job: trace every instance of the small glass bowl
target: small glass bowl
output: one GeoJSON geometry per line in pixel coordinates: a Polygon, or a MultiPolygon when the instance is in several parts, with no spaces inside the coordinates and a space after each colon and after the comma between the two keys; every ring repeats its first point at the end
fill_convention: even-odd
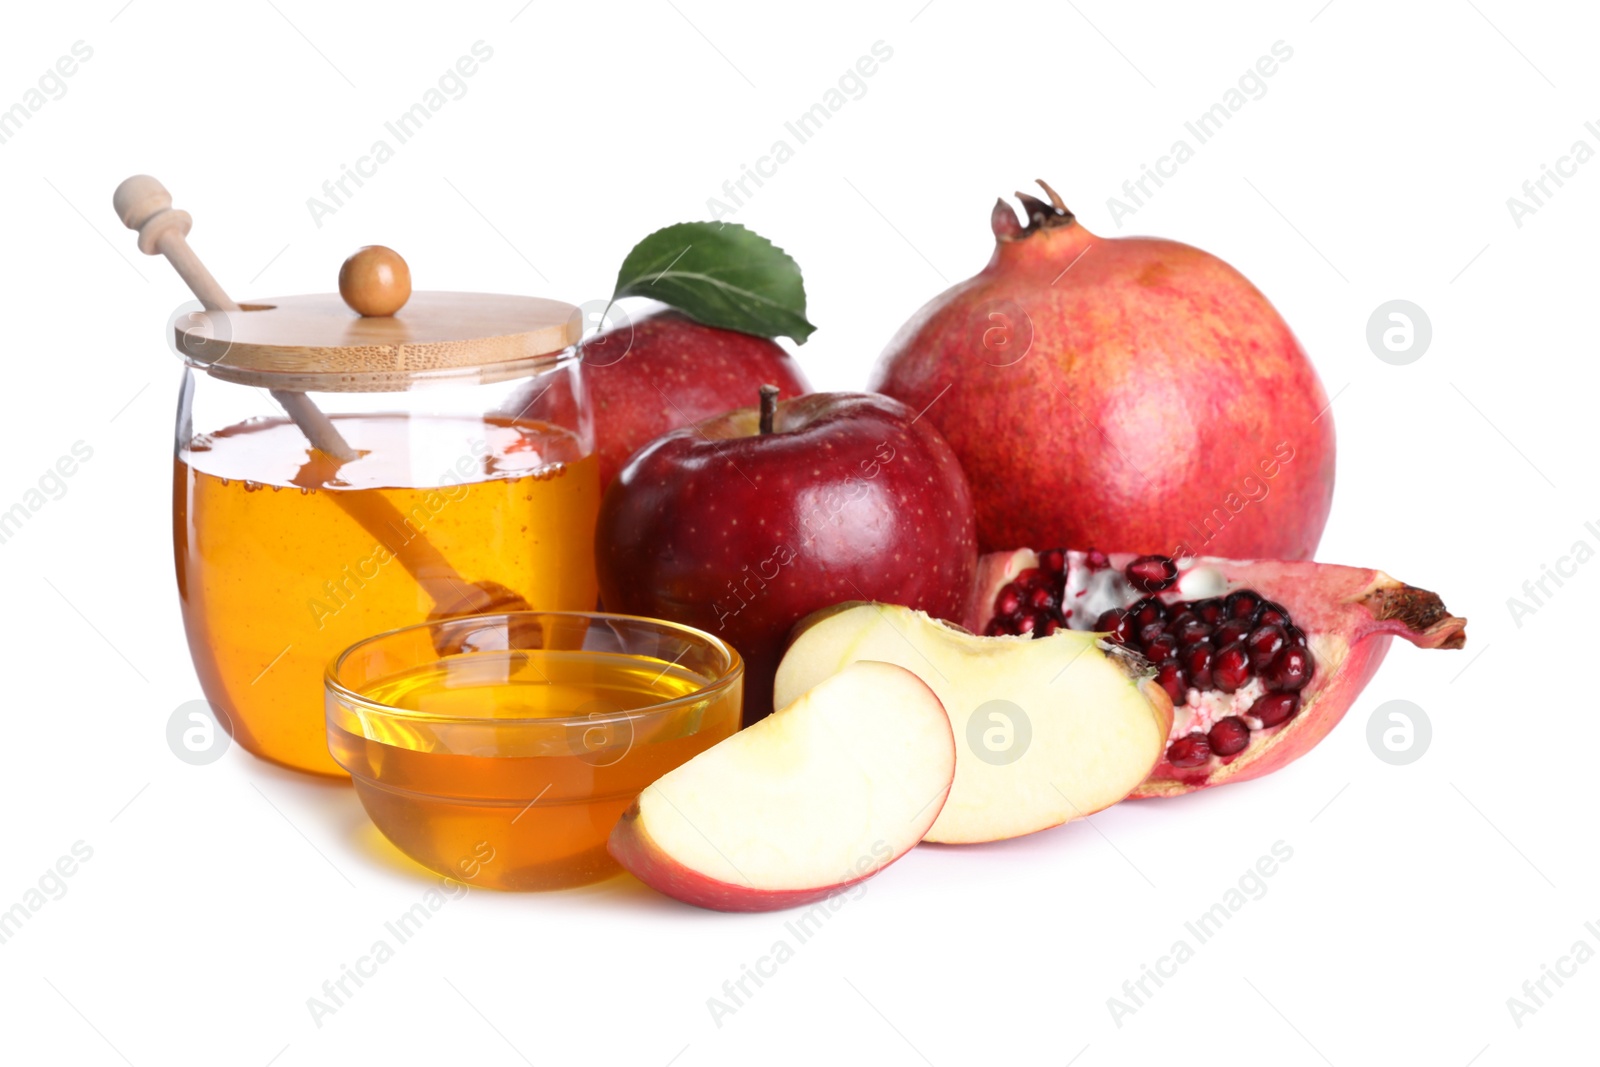
{"type": "Polygon", "coordinates": [[[605,849],[608,836],[620,815],[646,785],[739,729],[744,666],[736,651],[710,634],[671,622],[602,613],[513,612],[440,620],[389,631],[354,644],[329,665],[325,679],[327,744],[335,761],[350,774],[362,804],[379,830],[402,852],[434,871],[474,886],[512,890],[549,889],[595,882],[619,870],[605,849]]]}

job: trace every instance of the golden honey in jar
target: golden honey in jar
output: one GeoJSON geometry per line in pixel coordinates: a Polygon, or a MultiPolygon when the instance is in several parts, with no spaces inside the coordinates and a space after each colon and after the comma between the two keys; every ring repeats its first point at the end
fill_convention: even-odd
{"type": "Polygon", "coordinates": [[[264,301],[258,310],[211,314],[206,327],[226,338],[191,342],[204,353],[186,369],[174,461],[174,534],[178,583],[190,649],[206,697],[243,747],[257,756],[303,771],[343,775],[327,748],[322,675],[332,657],[366,636],[442,617],[491,610],[573,610],[593,608],[596,598],[592,541],[599,496],[598,471],[576,354],[547,347],[566,342],[566,306],[527,298],[490,298],[475,294],[419,293],[397,317],[360,319],[331,296],[264,301]],[[307,427],[288,415],[281,396],[309,398],[349,453],[341,462],[314,445],[307,427]]]}

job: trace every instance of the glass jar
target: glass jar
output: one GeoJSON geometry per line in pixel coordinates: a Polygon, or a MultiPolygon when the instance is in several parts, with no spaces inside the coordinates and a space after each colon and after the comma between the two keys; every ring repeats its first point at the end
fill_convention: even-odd
{"type": "MultiPolygon", "coordinates": [[[[183,370],[174,451],[174,538],[178,586],[191,654],[206,697],[241,746],[258,756],[301,771],[345,776],[327,748],[322,689],[324,668],[335,655],[363,638],[395,628],[484,611],[592,611],[597,601],[592,542],[600,492],[592,429],[576,350],[528,353],[550,343],[549,334],[507,347],[502,323],[468,327],[447,315],[424,337],[430,317],[477,294],[418,294],[399,341],[376,349],[353,334],[397,331],[340,311],[331,337],[297,331],[328,298],[300,298],[200,316],[176,328],[183,370]],[[312,445],[313,419],[324,415],[355,456],[342,462],[312,445]],[[253,316],[297,301],[288,314],[253,316]],[[457,345],[446,359],[439,344],[457,345]]],[[[527,299],[549,317],[566,306],[527,299]]]]}

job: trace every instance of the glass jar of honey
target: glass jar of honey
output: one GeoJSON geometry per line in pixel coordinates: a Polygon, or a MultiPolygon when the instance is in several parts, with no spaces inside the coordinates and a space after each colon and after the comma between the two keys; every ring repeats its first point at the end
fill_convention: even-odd
{"type": "Polygon", "coordinates": [[[323,672],[331,658],[365,636],[482,611],[592,611],[597,598],[592,543],[599,496],[598,466],[575,341],[581,324],[574,308],[551,300],[485,294],[417,292],[398,309],[364,307],[346,293],[261,300],[235,310],[199,312],[177,323],[174,340],[184,361],[174,452],[174,538],[178,585],[190,649],[206,697],[239,744],[259,757],[305,772],[344,775],[329,753],[324,723],[323,672]]]}

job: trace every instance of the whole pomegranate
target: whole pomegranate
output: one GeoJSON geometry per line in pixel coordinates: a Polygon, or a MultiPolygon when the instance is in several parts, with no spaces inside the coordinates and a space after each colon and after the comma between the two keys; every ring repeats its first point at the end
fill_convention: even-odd
{"type": "Polygon", "coordinates": [[[1042,180],[1051,203],[1018,193],[1030,219],[1025,227],[1002,200],[990,216],[997,244],[987,268],[924,305],[887,345],[870,386],[924,412],[955,449],[974,488],[979,543],[984,550],[1065,541],[1118,551],[1300,560],[1313,554],[1328,516],[1334,484],[1335,436],[1327,396],[1297,340],[1264,295],[1227,263],[1192,246],[1155,238],[1102,239],[1088,232],[1042,180]]]}

